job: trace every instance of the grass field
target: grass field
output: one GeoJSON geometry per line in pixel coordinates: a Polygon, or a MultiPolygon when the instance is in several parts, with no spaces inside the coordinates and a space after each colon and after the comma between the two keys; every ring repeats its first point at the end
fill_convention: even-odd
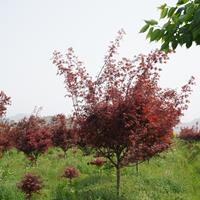
{"type": "MultiPolygon", "coordinates": [[[[24,199],[23,193],[22,193],[17,189],[16,185],[26,172],[32,172],[41,176],[44,181],[44,187],[39,194],[35,194],[32,198],[35,200],[116,200],[117,198],[115,194],[115,173],[114,169],[110,169],[109,163],[100,171],[97,167],[86,164],[92,160],[92,156],[83,156],[81,151],[79,151],[75,154],[71,151],[69,151],[66,158],[60,158],[61,150],[57,149],[50,149],[47,154],[41,156],[38,160],[37,165],[31,167],[25,155],[14,150],[12,150],[6,153],[0,161],[0,200],[20,200],[24,199]],[[69,182],[65,179],[61,178],[64,168],[68,166],[75,166],[80,172],[80,176],[74,180],[70,186],[69,182]]],[[[151,159],[149,163],[145,162],[139,166],[139,174],[137,174],[135,168],[130,166],[122,169],[121,184],[121,195],[119,199],[124,200],[200,200],[200,144],[195,144],[189,146],[178,140],[176,140],[171,150],[162,154],[158,157],[151,159]]]]}

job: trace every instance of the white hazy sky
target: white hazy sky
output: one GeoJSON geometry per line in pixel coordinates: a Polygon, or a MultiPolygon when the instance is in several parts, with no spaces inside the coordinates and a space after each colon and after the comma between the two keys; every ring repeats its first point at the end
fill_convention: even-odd
{"type": "MultiPolygon", "coordinates": [[[[145,39],[145,34],[138,33],[143,24],[143,19],[158,18],[159,14],[157,7],[161,4],[166,3],[171,5],[176,3],[176,0],[141,0],[139,1],[127,0],[25,0],[0,0],[0,90],[6,91],[6,94],[12,97],[12,104],[8,109],[7,116],[11,116],[21,113],[31,113],[35,106],[43,106],[42,115],[50,115],[58,113],[62,113],[69,114],[72,109],[70,100],[64,98],[65,92],[63,79],[56,75],[56,67],[52,64],[50,59],[54,50],[58,50],[63,51],[72,46],[86,66],[88,71],[95,76],[102,65],[105,53],[110,40],[114,39],[117,31],[121,28],[124,28],[127,34],[123,40],[120,52],[122,56],[132,57],[140,53],[147,53],[155,48],[159,48],[160,44],[150,43],[145,39]]],[[[200,64],[199,60],[200,52],[200,47],[194,46],[188,50],[184,48],[178,48],[176,54],[172,55],[170,60],[167,65],[163,66],[163,71],[161,77],[161,84],[163,87],[178,88],[186,83],[192,74],[196,77],[197,86],[194,87],[194,91],[190,99],[191,103],[182,120],[187,121],[200,117],[200,64]]]]}

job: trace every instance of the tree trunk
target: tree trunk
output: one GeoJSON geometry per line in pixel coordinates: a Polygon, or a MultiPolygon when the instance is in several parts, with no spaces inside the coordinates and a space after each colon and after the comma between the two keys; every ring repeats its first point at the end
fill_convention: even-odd
{"type": "Polygon", "coordinates": [[[117,196],[121,195],[120,194],[120,175],[121,177],[120,170],[121,169],[120,162],[120,153],[117,153],[116,156],[117,161],[116,164],[116,178],[117,178],[116,182],[117,196]]]}
{"type": "Polygon", "coordinates": [[[119,164],[116,168],[117,179],[116,182],[117,180],[116,186],[117,192],[117,196],[121,195],[120,194],[120,167],[119,164]]]}
{"type": "Polygon", "coordinates": [[[67,157],[67,152],[68,151],[64,150],[64,159],[68,158],[67,157]]]}
{"type": "Polygon", "coordinates": [[[25,200],[31,200],[32,194],[31,193],[27,193],[26,195],[25,193],[25,200]]]}
{"type": "Polygon", "coordinates": [[[136,162],[136,172],[138,176],[139,171],[138,162],[136,162]]]}

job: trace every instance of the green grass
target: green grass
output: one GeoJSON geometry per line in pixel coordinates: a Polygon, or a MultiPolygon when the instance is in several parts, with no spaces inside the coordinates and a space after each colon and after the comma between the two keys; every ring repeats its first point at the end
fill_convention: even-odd
{"type": "Polygon", "coordinates": [[[92,156],[82,156],[82,152],[78,151],[75,155],[72,151],[67,152],[67,158],[61,158],[58,156],[62,151],[58,149],[50,149],[48,153],[39,157],[36,166],[30,166],[28,160],[23,154],[13,150],[6,152],[4,156],[0,161],[0,200],[23,200],[24,198],[23,194],[17,189],[16,185],[26,172],[33,172],[41,176],[44,181],[45,186],[40,193],[33,196],[33,200],[117,200],[115,199],[124,200],[200,200],[200,150],[200,144],[195,144],[191,147],[178,140],[176,140],[171,150],[162,154],[158,157],[151,159],[149,163],[145,162],[139,166],[139,174],[137,174],[135,168],[130,166],[122,169],[121,184],[121,194],[120,198],[117,198],[115,188],[115,170],[105,166],[101,175],[100,171],[96,167],[87,164],[92,158],[92,156]],[[72,185],[65,179],[61,178],[64,168],[71,165],[76,167],[81,173],[80,177],[73,180],[72,185]]]}

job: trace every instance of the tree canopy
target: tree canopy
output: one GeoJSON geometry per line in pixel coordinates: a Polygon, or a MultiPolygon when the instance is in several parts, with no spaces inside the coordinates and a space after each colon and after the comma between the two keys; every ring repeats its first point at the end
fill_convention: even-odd
{"type": "Polygon", "coordinates": [[[20,151],[24,152],[25,155],[32,161],[36,162],[38,156],[43,153],[47,151],[50,146],[52,145],[51,134],[48,127],[43,119],[39,117],[36,115],[31,115],[31,116],[27,118],[23,118],[22,120],[17,123],[13,129],[13,135],[11,136],[14,141],[15,147],[20,151]]]}
{"type": "Polygon", "coordinates": [[[111,42],[105,59],[104,64],[95,80],[90,77],[83,64],[74,53],[74,49],[70,48],[65,54],[55,51],[53,57],[53,62],[58,69],[58,74],[63,75],[65,87],[68,95],[72,100],[74,108],[73,119],[73,130],[86,145],[96,150],[99,155],[106,158],[116,170],[116,186],[118,196],[120,189],[120,169],[124,166],[130,163],[137,164],[144,161],[165,150],[170,146],[173,132],[173,127],[179,122],[179,118],[187,107],[189,94],[191,93],[191,87],[194,82],[193,76],[188,83],[182,87],[180,94],[172,89],[162,89],[158,84],[161,69],[155,66],[166,62],[169,58],[167,53],[157,50],[145,55],[141,54],[133,60],[124,57],[120,59],[117,58],[118,49],[124,34],[124,30],[120,30],[115,40],[111,42]]]}
{"type": "Polygon", "coordinates": [[[151,41],[161,41],[162,45],[161,46],[161,50],[167,51],[170,49],[176,49],[178,45],[185,45],[189,49],[193,44],[200,45],[200,0],[178,0],[175,6],[171,6],[164,4],[159,7],[160,13],[160,18],[159,22],[153,19],[149,20],[145,20],[145,25],[141,28],[140,32],[142,33],[147,32],[147,38],[151,41]]]}

